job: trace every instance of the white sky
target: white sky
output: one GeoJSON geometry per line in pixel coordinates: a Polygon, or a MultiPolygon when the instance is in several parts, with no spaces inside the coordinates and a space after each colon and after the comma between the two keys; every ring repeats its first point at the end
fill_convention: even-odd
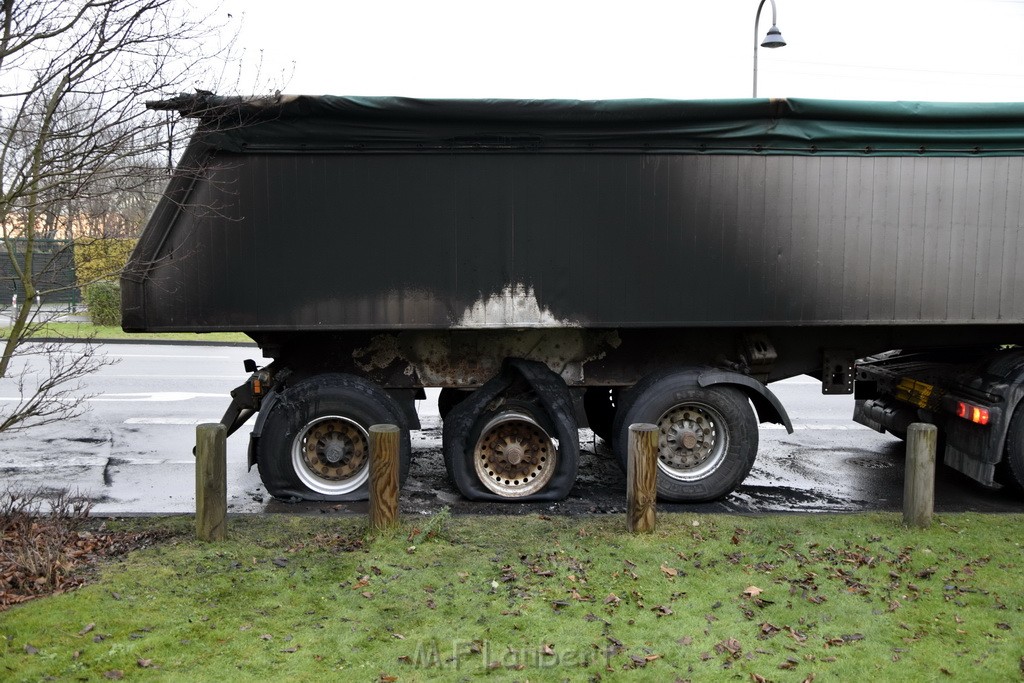
{"type": "MultiPolygon", "coordinates": [[[[597,99],[631,97],[690,98],[750,98],[756,0],[632,0],[620,2],[564,0],[227,0],[220,10],[242,20],[240,39],[246,71],[238,89],[261,92],[276,89],[295,94],[597,99]],[[262,60],[259,78],[252,67],[262,60]]],[[[758,96],[873,100],[1024,101],[1024,0],[776,0],[779,28],[789,45],[775,50],[760,48],[758,96]]],[[[758,43],[771,25],[771,0],[762,9],[758,43]]]]}

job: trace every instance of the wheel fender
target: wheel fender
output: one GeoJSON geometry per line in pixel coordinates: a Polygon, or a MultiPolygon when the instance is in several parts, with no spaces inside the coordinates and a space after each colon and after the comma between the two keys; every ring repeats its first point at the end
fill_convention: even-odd
{"type": "Polygon", "coordinates": [[[701,388],[717,385],[733,385],[742,390],[751,400],[756,410],[759,422],[767,422],[784,425],[789,434],[794,432],[790,418],[779,400],[767,386],[748,376],[738,373],[720,370],[708,370],[699,372],[696,379],[701,388]]]}
{"type": "Polygon", "coordinates": [[[257,444],[267,418],[274,406],[280,399],[280,392],[274,388],[261,400],[259,411],[254,422],[250,437],[247,456],[248,470],[257,464],[257,444]]]}

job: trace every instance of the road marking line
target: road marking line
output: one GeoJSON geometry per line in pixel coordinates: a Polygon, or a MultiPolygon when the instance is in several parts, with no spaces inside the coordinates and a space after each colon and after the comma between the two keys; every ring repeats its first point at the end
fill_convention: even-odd
{"type": "MultiPolygon", "coordinates": [[[[848,425],[842,424],[799,424],[794,426],[794,430],[799,431],[841,431],[869,429],[857,424],[848,425]]],[[[784,430],[785,426],[774,424],[762,424],[759,429],[772,430],[784,430]]]]}
{"type": "Polygon", "coordinates": [[[164,354],[138,354],[111,352],[105,352],[109,356],[115,356],[123,358],[154,358],[177,359],[206,359],[229,360],[231,356],[215,355],[186,355],[164,354]]]}
{"type": "Polygon", "coordinates": [[[163,375],[145,374],[110,374],[104,373],[100,376],[104,378],[119,378],[142,379],[202,379],[223,380],[221,379],[241,381],[245,378],[241,373],[232,375],[196,375],[174,374],[163,375]]]}
{"type": "Polygon", "coordinates": [[[140,392],[138,393],[114,393],[104,394],[86,399],[93,402],[121,402],[125,401],[148,402],[174,402],[191,400],[199,398],[225,398],[223,393],[179,392],[140,392]]]}
{"type": "Polygon", "coordinates": [[[170,417],[154,417],[150,418],[144,417],[138,417],[125,419],[123,424],[138,425],[166,425],[193,426],[201,424],[219,422],[215,419],[176,418],[170,417]]]}

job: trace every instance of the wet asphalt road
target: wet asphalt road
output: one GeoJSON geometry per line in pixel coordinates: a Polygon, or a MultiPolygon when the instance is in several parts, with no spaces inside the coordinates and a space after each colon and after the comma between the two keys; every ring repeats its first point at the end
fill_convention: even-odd
{"type": "MultiPolygon", "coordinates": [[[[218,420],[227,404],[227,393],[246,378],[241,360],[259,355],[255,347],[109,344],[102,351],[119,362],[88,378],[90,412],[77,419],[26,433],[0,434],[0,470],[7,485],[20,489],[73,490],[92,498],[94,514],[185,513],[194,511],[194,424],[218,420]]],[[[738,490],[720,502],[696,505],[658,505],[667,511],[755,513],[880,510],[900,510],[902,501],[904,443],[851,422],[852,397],[820,395],[820,385],[809,378],[795,378],[771,385],[789,412],[797,431],[792,436],[776,425],[761,425],[759,457],[750,476],[738,490]]],[[[423,429],[413,433],[413,463],[399,503],[404,514],[428,514],[446,505],[455,513],[564,514],[622,513],[625,508],[625,478],[605,444],[588,430],[580,430],[582,456],[577,483],[568,499],[555,504],[483,504],[464,501],[446,478],[440,448],[441,426],[432,394],[418,405],[423,429]]],[[[246,470],[247,428],[228,439],[229,511],[237,513],[270,512],[324,514],[365,512],[365,504],[282,503],[267,495],[255,470],[246,470]]],[[[1024,497],[1008,492],[983,489],[953,471],[939,467],[936,485],[936,510],[1024,511],[1024,497]]],[[[11,380],[0,380],[0,401],[7,402],[17,394],[11,380]]]]}

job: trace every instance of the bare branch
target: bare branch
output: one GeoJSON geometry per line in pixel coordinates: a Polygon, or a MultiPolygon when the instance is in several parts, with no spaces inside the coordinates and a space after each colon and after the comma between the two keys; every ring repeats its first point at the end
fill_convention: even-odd
{"type": "Polygon", "coordinates": [[[0,381],[7,391],[17,389],[20,399],[0,402],[0,432],[71,418],[84,407],[81,380],[103,364],[91,345],[39,344],[30,340],[47,322],[34,297],[52,295],[70,286],[52,279],[52,269],[61,261],[52,241],[86,236],[135,238],[167,179],[167,156],[191,130],[191,125],[169,125],[166,113],[146,111],[144,100],[163,98],[201,85],[217,90],[210,76],[223,72],[223,43],[233,44],[234,36],[218,37],[226,27],[211,19],[209,6],[182,0],[0,0],[0,251],[22,297],[8,312],[11,322],[0,339],[0,381]]]}

